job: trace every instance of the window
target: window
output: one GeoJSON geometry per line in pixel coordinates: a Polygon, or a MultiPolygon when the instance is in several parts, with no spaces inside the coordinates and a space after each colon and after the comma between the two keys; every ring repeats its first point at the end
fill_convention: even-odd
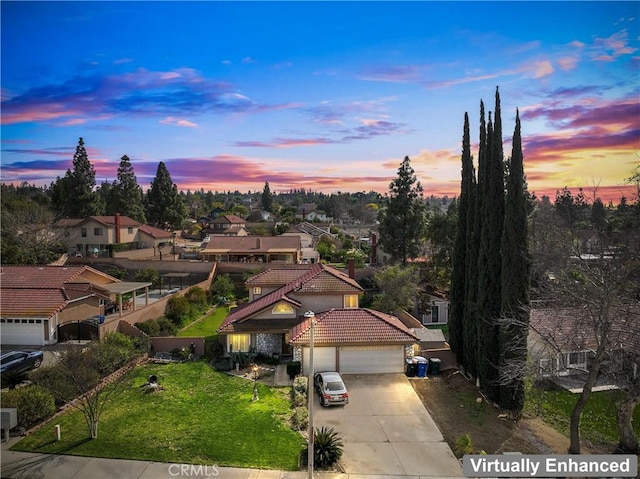
{"type": "Polygon", "coordinates": [[[586,351],[574,351],[576,352],[571,352],[567,354],[567,367],[572,368],[586,368],[587,362],[586,351]]]}
{"type": "Polygon", "coordinates": [[[87,229],[85,228],[81,228],[81,237],[87,237],[87,229]]]}
{"type": "Polygon", "coordinates": [[[253,290],[253,294],[256,295],[261,295],[261,287],[254,287],[253,290]]]}
{"type": "Polygon", "coordinates": [[[251,342],[251,334],[229,334],[228,337],[228,344],[230,352],[248,352],[250,348],[251,342]]]}
{"type": "Polygon", "coordinates": [[[345,295],[344,298],[344,307],[347,308],[358,308],[358,295],[345,295]]]}
{"type": "Polygon", "coordinates": [[[127,231],[129,235],[130,234],[133,234],[133,227],[128,227],[127,231]]]}
{"type": "Polygon", "coordinates": [[[272,310],[272,314],[293,314],[294,312],[293,308],[288,304],[286,303],[282,303],[282,302],[275,305],[272,310]]]}
{"type": "Polygon", "coordinates": [[[103,232],[103,229],[99,227],[95,227],[97,228],[94,228],[94,236],[102,236],[103,232]]]}
{"type": "Polygon", "coordinates": [[[434,323],[438,323],[439,321],[439,306],[437,305],[432,305],[431,308],[431,314],[432,322],[434,323]]]}

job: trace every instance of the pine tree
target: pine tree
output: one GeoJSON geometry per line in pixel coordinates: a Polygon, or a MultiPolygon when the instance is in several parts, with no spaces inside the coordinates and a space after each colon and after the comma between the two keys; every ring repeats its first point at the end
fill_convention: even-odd
{"type": "Polygon", "coordinates": [[[503,320],[500,330],[500,359],[501,379],[500,406],[519,415],[524,405],[524,383],[522,373],[525,368],[527,357],[527,340],[529,325],[530,260],[528,246],[527,194],[524,174],[520,118],[517,110],[508,175],[501,257],[502,256],[501,298],[503,320]]]}
{"type": "Polygon", "coordinates": [[[180,228],[187,215],[186,207],[178,191],[176,183],[174,184],[164,162],[160,162],[157,169],[156,175],[152,182],[146,198],[147,202],[147,216],[149,223],[161,228],[180,228]]]}
{"type": "Polygon", "coordinates": [[[273,198],[270,189],[268,181],[265,181],[264,187],[261,198],[262,202],[262,209],[269,212],[272,212],[273,202],[273,198]]]}
{"type": "Polygon", "coordinates": [[[89,161],[82,137],[80,137],[73,160],[73,169],[68,169],[63,179],[58,178],[52,188],[52,203],[60,217],[83,218],[102,213],[103,209],[94,190],[96,184],[94,167],[89,161]]]}
{"type": "Polygon", "coordinates": [[[425,210],[422,186],[418,181],[407,155],[402,162],[398,170],[398,176],[390,184],[390,194],[383,199],[384,208],[380,211],[380,243],[384,251],[390,254],[392,262],[399,262],[406,264],[407,260],[416,258],[420,255],[423,242],[425,223],[425,210]]]}
{"type": "Polygon", "coordinates": [[[450,302],[451,306],[449,320],[449,342],[459,364],[464,364],[464,317],[467,304],[466,299],[467,253],[470,241],[469,221],[468,216],[474,212],[470,211],[470,203],[473,192],[473,185],[475,174],[471,152],[468,114],[465,113],[464,121],[461,160],[462,165],[461,178],[461,191],[458,210],[458,227],[454,247],[452,263],[450,302]]]}
{"type": "Polygon", "coordinates": [[[501,118],[499,93],[496,88],[494,120],[493,129],[489,128],[490,147],[487,168],[487,183],[485,187],[483,220],[480,246],[478,295],[479,315],[481,320],[479,350],[480,355],[479,374],[481,386],[491,400],[499,402],[500,387],[499,382],[499,321],[501,313],[501,272],[502,262],[500,248],[501,248],[504,217],[504,174],[501,118]]]}
{"type": "Polygon", "coordinates": [[[146,219],[143,202],[143,193],[141,188],[138,184],[134,169],[128,156],[124,154],[121,159],[117,174],[117,180],[114,186],[115,213],[119,213],[129,217],[143,224],[146,223],[146,219]]]}

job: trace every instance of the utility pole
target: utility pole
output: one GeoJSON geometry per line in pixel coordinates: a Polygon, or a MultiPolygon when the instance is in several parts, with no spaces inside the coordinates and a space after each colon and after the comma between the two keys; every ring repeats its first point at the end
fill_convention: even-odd
{"type": "Polygon", "coordinates": [[[304,314],[305,318],[309,319],[311,323],[310,328],[309,366],[308,381],[307,391],[308,397],[308,450],[308,479],[313,479],[314,459],[314,427],[313,422],[314,384],[314,366],[313,362],[314,344],[314,323],[315,315],[313,311],[309,311],[304,314]]]}

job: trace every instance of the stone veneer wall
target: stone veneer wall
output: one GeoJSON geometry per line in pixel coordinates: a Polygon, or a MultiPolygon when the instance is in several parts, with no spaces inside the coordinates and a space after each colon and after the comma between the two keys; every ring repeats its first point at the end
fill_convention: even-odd
{"type": "Polygon", "coordinates": [[[282,354],[282,338],[280,334],[276,334],[258,333],[256,336],[256,352],[266,354],[282,354]]]}

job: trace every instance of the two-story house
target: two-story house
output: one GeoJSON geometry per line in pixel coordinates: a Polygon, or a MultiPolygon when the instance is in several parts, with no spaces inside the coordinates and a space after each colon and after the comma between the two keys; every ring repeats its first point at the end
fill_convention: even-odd
{"type": "Polygon", "coordinates": [[[289,355],[303,363],[303,372],[309,370],[310,341],[312,320],[304,314],[313,311],[314,343],[314,371],[335,370],[343,372],[364,373],[403,372],[406,356],[413,354],[413,346],[418,340],[415,334],[395,316],[359,307],[359,298],[364,291],[354,278],[331,267],[320,264],[294,267],[275,267],[253,276],[246,282],[250,297],[249,303],[232,311],[217,331],[227,353],[253,350],[260,353],[278,355],[289,355]]]}
{"type": "Polygon", "coordinates": [[[92,216],[82,219],[69,219],[61,220],[55,224],[57,228],[63,230],[63,235],[72,256],[75,255],[87,257],[108,257],[114,248],[128,249],[157,248],[172,241],[172,233],[149,225],[144,225],[125,215],[117,214],[113,216],[92,216]]]}

